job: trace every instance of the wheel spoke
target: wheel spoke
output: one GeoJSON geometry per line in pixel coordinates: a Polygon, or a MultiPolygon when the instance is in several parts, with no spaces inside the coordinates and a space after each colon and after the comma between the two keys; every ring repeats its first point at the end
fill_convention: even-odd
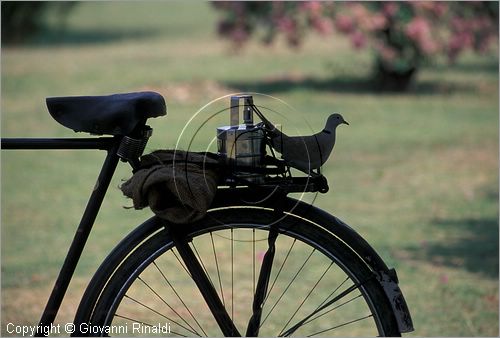
{"type": "MultiPolygon", "coordinates": [[[[127,320],[137,323],[138,323],[145,326],[153,327],[154,325],[146,323],[145,322],[136,320],[129,317],[125,316],[115,313],[115,317],[121,318],[127,320]]],[[[170,333],[175,334],[173,335],[184,337],[188,337],[185,335],[183,335],[179,333],[174,331],[170,331],[170,333]]]]}
{"type": "Polygon", "coordinates": [[[349,279],[349,277],[346,277],[343,282],[336,287],[323,301],[323,302],[319,304],[317,308],[314,310],[316,311],[324,304],[328,301],[328,299],[336,293],[349,279]]]}
{"type": "Polygon", "coordinates": [[[230,229],[231,237],[231,319],[234,323],[234,240],[233,242],[234,236],[234,229],[232,228],[230,229]]]}
{"type": "Polygon", "coordinates": [[[303,305],[307,300],[311,294],[315,289],[329,270],[333,264],[333,262],[332,261],[329,265],[318,280],[311,289],[303,300],[289,319],[283,327],[278,336],[280,336],[286,328],[287,326],[292,320],[303,305]]]}
{"type": "Polygon", "coordinates": [[[370,278],[361,283],[355,284],[351,286],[329,301],[319,307],[314,311],[289,329],[282,335],[287,336],[288,336],[292,334],[300,327],[312,317],[324,309],[345,297],[355,290],[356,290],[365,283],[373,277],[370,278]]]}
{"type": "Polygon", "coordinates": [[[302,326],[303,326],[325,315],[345,305],[350,303],[355,300],[363,296],[360,294],[345,302],[319,315],[315,317],[310,319],[302,324],[302,326]]]}
{"type": "Polygon", "coordinates": [[[114,316],[120,318],[137,323],[141,324],[142,325],[151,327],[154,325],[141,321],[125,316],[121,315],[117,313],[116,312],[114,316]]]}
{"type": "Polygon", "coordinates": [[[255,294],[255,287],[256,289],[255,282],[255,270],[256,266],[255,261],[256,256],[255,255],[256,247],[255,249],[256,244],[255,239],[255,228],[252,228],[252,278],[253,282],[252,286],[252,290],[255,294]]]}
{"type": "Polygon", "coordinates": [[[175,252],[174,248],[173,248],[170,250],[171,252],[182,267],[186,273],[187,273],[190,278],[192,278],[191,274],[190,273],[187,269],[184,264],[175,252]]]}
{"type": "Polygon", "coordinates": [[[210,234],[213,251],[216,267],[217,273],[221,295],[222,301],[225,308],[225,298],[224,296],[222,282],[219,267],[216,251],[213,236],[211,231],[210,234]]]}
{"type": "Polygon", "coordinates": [[[288,290],[292,284],[293,284],[297,277],[303,269],[304,267],[311,257],[316,250],[315,247],[311,252],[306,259],[287,286],[278,299],[262,322],[261,327],[273,311],[274,309],[281,300],[284,295],[288,290]]]}
{"type": "MultiPolygon", "coordinates": [[[[156,268],[162,276],[166,283],[168,284],[179,300],[181,302],[192,318],[201,330],[206,337],[208,335],[207,334],[203,328],[193,314],[184,301],[180,296],[176,290],[156,263],[154,260],[153,263],[156,268]]],[[[187,321],[183,319],[183,317],[179,315],[179,316],[189,327],[195,331],[198,336],[200,334],[196,332],[196,331],[187,321]]]]}
{"type": "Polygon", "coordinates": [[[373,314],[372,314],[365,316],[342,324],[326,329],[319,331],[311,335],[306,336],[309,337],[321,334],[325,332],[329,331],[345,326],[368,318],[373,317],[373,314]]]}
{"type": "Polygon", "coordinates": [[[147,309],[156,314],[179,326],[180,327],[191,333],[196,334],[196,333],[192,331],[176,321],[170,318],[154,309],[139,301],[127,295],[124,296],[124,297],[147,309]]]}
{"type": "Polygon", "coordinates": [[[209,274],[201,257],[199,254],[197,249],[193,242],[191,242],[191,245],[193,248],[197,258],[203,269],[211,285],[214,287],[214,285],[211,278],[210,274],[209,274]]]}

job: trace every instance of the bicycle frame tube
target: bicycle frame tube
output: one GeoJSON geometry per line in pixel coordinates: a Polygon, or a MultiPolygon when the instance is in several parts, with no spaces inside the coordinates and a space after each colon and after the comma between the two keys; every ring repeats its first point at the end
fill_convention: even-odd
{"type": "Polygon", "coordinates": [[[48,139],[1,139],[2,149],[96,149],[107,150],[107,154],[97,180],[67,254],[49,298],[39,323],[36,336],[46,336],[49,331],[45,329],[53,324],[76,267],[89,235],[109,185],[118,163],[119,158],[117,152],[121,141],[121,137],[104,137],[100,138],[48,139]]]}
{"type": "Polygon", "coordinates": [[[98,138],[1,138],[1,145],[2,149],[31,149],[35,150],[40,149],[90,149],[109,150],[115,141],[114,137],[102,137],[98,138]]]}

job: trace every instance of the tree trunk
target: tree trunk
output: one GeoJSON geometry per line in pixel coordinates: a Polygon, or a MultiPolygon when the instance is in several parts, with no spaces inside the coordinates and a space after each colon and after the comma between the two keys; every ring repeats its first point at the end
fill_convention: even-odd
{"type": "Polygon", "coordinates": [[[397,69],[388,65],[381,60],[377,60],[375,67],[375,84],[376,88],[382,91],[386,91],[401,92],[407,91],[414,80],[415,76],[417,72],[417,67],[413,66],[403,69],[397,69]]]}

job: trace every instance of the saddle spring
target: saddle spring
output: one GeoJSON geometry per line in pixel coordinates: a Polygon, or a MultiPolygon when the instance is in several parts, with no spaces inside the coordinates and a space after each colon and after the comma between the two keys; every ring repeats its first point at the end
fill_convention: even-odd
{"type": "Polygon", "coordinates": [[[117,154],[122,160],[128,162],[135,168],[138,163],[138,159],[143,153],[145,149],[147,143],[152,134],[152,130],[149,126],[145,126],[145,128],[142,133],[142,138],[135,138],[128,136],[124,136],[120,144],[117,154]]]}

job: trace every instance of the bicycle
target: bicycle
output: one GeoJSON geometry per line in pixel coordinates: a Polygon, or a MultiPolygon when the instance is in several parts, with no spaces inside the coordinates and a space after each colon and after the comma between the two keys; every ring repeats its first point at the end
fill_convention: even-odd
{"type": "MultiPolygon", "coordinates": [[[[194,336],[202,335],[255,336],[260,334],[281,336],[330,334],[334,331],[340,334],[396,336],[413,330],[413,324],[394,269],[389,269],[373,248],[354,230],[339,219],[309,204],[286,196],[293,192],[327,192],[327,179],[320,174],[293,178],[289,169],[280,161],[264,155],[259,144],[259,165],[253,165],[256,155],[230,158],[232,165],[224,166],[225,182],[219,186],[211,207],[201,220],[180,226],[154,216],[137,227],[116,246],[100,266],[86,288],[75,316],[73,336],[123,334],[168,334],[194,336]]],[[[114,95],[47,98],[47,104],[52,117],[64,126],[77,131],[102,136],[87,138],[1,138],[2,149],[86,149],[105,150],[107,154],[81,220],[38,325],[37,336],[46,335],[54,321],[115,170],[120,160],[129,164],[136,171],[152,130],[146,123],[148,119],[166,115],[166,105],[162,96],[152,91],[114,95]]],[[[250,95],[231,97],[231,114],[239,114],[239,101],[244,99],[246,123],[255,106],[250,95]]],[[[256,137],[249,137],[250,147],[254,146],[256,137]]],[[[258,127],[252,126],[251,131],[263,132],[258,127]]]]}

